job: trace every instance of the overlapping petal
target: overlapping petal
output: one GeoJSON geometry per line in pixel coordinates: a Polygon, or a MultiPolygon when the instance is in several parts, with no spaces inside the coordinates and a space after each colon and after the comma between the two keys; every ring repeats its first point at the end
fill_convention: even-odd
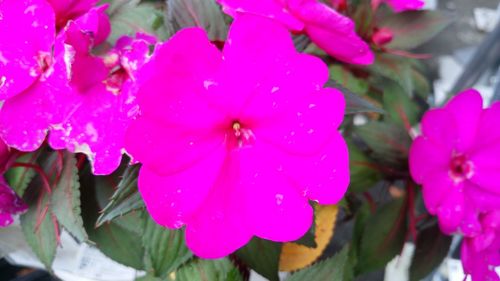
{"type": "Polygon", "coordinates": [[[368,44],[365,42],[356,34],[353,21],[347,17],[342,15],[326,5],[316,0],[283,0],[279,1],[275,0],[250,1],[240,0],[217,0],[223,7],[224,11],[235,18],[239,17],[246,14],[257,15],[279,22],[292,31],[306,33],[312,40],[316,44],[330,55],[344,62],[365,65],[373,63],[375,57],[368,44]]]}

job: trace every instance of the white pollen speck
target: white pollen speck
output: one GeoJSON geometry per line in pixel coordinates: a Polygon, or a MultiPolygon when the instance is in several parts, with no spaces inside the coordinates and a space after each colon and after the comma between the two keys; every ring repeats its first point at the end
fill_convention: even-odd
{"type": "Polygon", "coordinates": [[[212,86],[218,84],[215,81],[211,80],[205,80],[203,83],[204,88],[207,90],[212,86]]]}
{"type": "Polygon", "coordinates": [[[271,93],[273,93],[277,92],[280,88],[276,86],[271,89],[271,93]]]}
{"type": "Polygon", "coordinates": [[[87,123],[85,130],[86,130],[86,134],[90,136],[92,142],[96,142],[98,138],[98,132],[93,125],[93,123],[87,123]]]}
{"type": "Polygon", "coordinates": [[[281,205],[283,201],[284,196],[282,195],[284,194],[276,194],[275,199],[276,197],[276,203],[277,205],[281,205]]]}
{"type": "Polygon", "coordinates": [[[0,88],[4,86],[6,81],[6,77],[4,76],[3,75],[0,79],[0,88]]]}

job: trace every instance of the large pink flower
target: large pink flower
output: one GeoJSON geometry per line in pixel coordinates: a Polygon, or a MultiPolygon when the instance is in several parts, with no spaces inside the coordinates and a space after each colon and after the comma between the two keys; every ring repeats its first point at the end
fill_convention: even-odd
{"type": "Polygon", "coordinates": [[[68,78],[66,48],[62,37],[55,38],[54,11],[44,0],[28,0],[24,1],[12,0],[0,1],[0,37],[4,38],[0,42],[0,100],[6,100],[0,111],[0,135],[5,141],[9,145],[23,151],[31,151],[37,149],[44,140],[48,129],[53,123],[57,123],[67,110],[63,103],[68,94],[68,78]]]}
{"type": "Polygon", "coordinates": [[[496,281],[500,280],[500,276],[495,269],[496,267],[500,267],[500,209],[492,212],[488,213],[481,217],[482,233],[474,237],[464,239],[461,250],[461,257],[464,270],[465,273],[471,276],[472,281],[496,281]]]}
{"type": "Polygon", "coordinates": [[[206,258],[215,258],[227,255],[247,243],[253,235],[275,241],[290,241],[301,237],[311,225],[313,212],[308,200],[314,200],[322,204],[335,204],[345,193],[349,179],[347,146],[337,129],[343,118],[345,102],[340,91],[323,87],[328,77],[327,66],[314,56],[297,53],[289,33],[283,26],[263,17],[247,15],[236,18],[231,27],[226,44],[222,52],[212,45],[203,30],[196,28],[184,29],[156,49],[151,61],[144,67],[139,77],[143,81],[137,96],[142,115],[129,127],[126,138],[126,150],[143,165],[139,177],[139,190],[152,217],[161,225],[177,229],[185,224],[187,246],[197,255],[206,258]]]}
{"type": "Polygon", "coordinates": [[[373,7],[377,7],[380,3],[384,2],[388,4],[395,12],[401,12],[411,10],[417,10],[422,9],[425,4],[424,0],[372,0],[372,5],[373,7]]]}
{"type": "Polygon", "coordinates": [[[135,98],[135,74],[148,58],[150,42],[143,39],[135,39],[128,37],[124,37],[117,41],[117,46],[102,57],[93,55],[90,51],[96,39],[106,33],[100,30],[110,31],[107,17],[103,17],[105,7],[93,8],[86,14],[74,21],[70,21],[65,29],[66,43],[72,46],[75,51],[72,63],[71,91],[73,98],[66,101],[66,106],[74,110],[59,124],[52,129],[49,140],[51,147],[58,149],[65,148],[73,152],[82,152],[88,156],[95,174],[110,174],[119,166],[123,152],[125,131],[138,110],[135,98]]]}
{"type": "Polygon", "coordinates": [[[424,201],[430,214],[437,214],[441,228],[446,233],[451,233],[457,230],[468,236],[475,235],[480,231],[480,225],[477,218],[479,213],[493,210],[500,206],[500,147],[500,130],[497,129],[500,118],[500,103],[496,103],[487,109],[483,109],[481,96],[476,90],[467,90],[453,98],[445,107],[431,110],[424,115],[422,122],[422,135],[415,140],[410,151],[410,172],[417,183],[422,184],[424,201]]]}
{"type": "Polygon", "coordinates": [[[254,14],[264,16],[280,22],[287,26],[291,30],[295,32],[305,32],[311,39],[314,43],[324,50],[330,55],[338,59],[348,63],[367,65],[373,63],[374,56],[368,44],[361,39],[356,33],[354,23],[352,20],[317,0],[217,0],[223,7],[225,12],[234,17],[244,14],[254,14]]]}

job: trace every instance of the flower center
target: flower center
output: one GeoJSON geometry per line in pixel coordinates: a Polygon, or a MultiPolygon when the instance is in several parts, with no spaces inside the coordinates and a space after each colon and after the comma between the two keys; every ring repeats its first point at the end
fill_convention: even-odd
{"type": "Polygon", "coordinates": [[[30,75],[35,76],[43,75],[42,76],[42,80],[47,77],[51,74],[53,69],[51,67],[53,63],[53,59],[51,54],[46,52],[39,52],[38,56],[37,57],[38,67],[32,68],[30,71],[30,75]]]}
{"type": "Polygon", "coordinates": [[[238,121],[234,121],[232,124],[231,128],[230,137],[230,143],[231,147],[236,148],[241,148],[243,147],[252,145],[255,141],[255,137],[251,129],[247,128],[246,128],[238,121]]]}
{"type": "Polygon", "coordinates": [[[455,182],[460,181],[471,178],[473,174],[474,170],[474,167],[472,162],[468,160],[466,156],[462,154],[459,154],[452,156],[452,158],[449,165],[449,172],[451,177],[455,182]]]}

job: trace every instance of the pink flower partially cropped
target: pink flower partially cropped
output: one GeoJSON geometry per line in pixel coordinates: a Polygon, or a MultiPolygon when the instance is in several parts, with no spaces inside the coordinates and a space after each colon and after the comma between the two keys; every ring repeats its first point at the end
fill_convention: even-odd
{"type": "Polygon", "coordinates": [[[13,223],[13,215],[19,214],[27,210],[27,206],[8,185],[2,176],[0,176],[0,228],[8,226],[13,223]]]}
{"type": "MultiPolygon", "coordinates": [[[[123,37],[118,40],[116,47],[102,57],[91,54],[90,50],[99,35],[102,22],[101,15],[106,7],[92,8],[87,14],[69,23],[65,30],[67,37],[66,43],[75,48],[72,65],[71,93],[74,97],[65,102],[66,107],[74,109],[61,123],[53,126],[48,143],[55,149],[61,149],[65,148],[72,152],[80,152],[86,154],[92,166],[94,174],[100,175],[112,173],[120,164],[124,147],[124,137],[126,129],[138,111],[135,96],[136,91],[135,80],[135,73],[149,59],[149,47],[152,43],[142,39],[123,37]]],[[[108,22],[107,17],[104,21],[105,28],[108,22]]]]}
{"type": "Polygon", "coordinates": [[[55,12],[56,18],[56,24],[58,31],[65,27],[70,20],[74,20],[86,13],[100,1],[98,0],[45,0],[51,5],[55,12]]]}
{"type": "Polygon", "coordinates": [[[377,7],[381,4],[380,3],[384,2],[390,6],[395,12],[401,12],[411,10],[418,10],[423,8],[425,4],[424,0],[372,0],[372,5],[373,7],[377,7]]]}
{"type": "Polygon", "coordinates": [[[411,148],[409,161],[411,174],[416,182],[422,185],[424,201],[430,213],[438,216],[439,221],[442,231],[448,234],[458,230],[467,236],[473,236],[480,232],[481,228],[478,219],[478,214],[496,209],[500,204],[500,161],[500,130],[497,130],[500,117],[500,103],[496,103],[487,109],[483,109],[481,96],[476,90],[467,90],[454,97],[445,107],[428,111],[424,116],[422,122],[422,136],[416,138],[411,148]]]}
{"type": "Polygon", "coordinates": [[[44,140],[49,127],[60,118],[67,109],[62,103],[68,94],[67,50],[61,37],[55,38],[54,11],[44,0],[28,0],[24,1],[12,0],[0,1],[0,37],[4,38],[0,42],[0,99],[5,101],[0,111],[0,135],[8,145],[23,151],[31,151],[37,149],[44,140]]]}
{"type": "Polygon", "coordinates": [[[496,281],[500,280],[500,276],[498,272],[500,269],[500,209],[486,214],[481,217],[482,233],[474,237],[464,239],[461,250],[461,258],[463,267],[466,274],[471,276],[472,281],[496,281]]]}
{"type": "Polygon", "coordinates": [[[143,165],[139,175],[139,189],[149,212],[156,222],[167,227],[176,228],[186,225],[186,243],[196,255],[206,258],[215,258],[227,255],[244,245],[254,236],[275,241],[289,241],[299,239],[311,225],[313,212],[308,200],[314,200],[322,204],[337,203],[345,193],[349,180],[347,146],[337,130],[343,118],[345,102],[342,94],[337,90],[323,87],[328,78],[327,66],[319,59],[309,55],[297,53],[289,33],[283,26],[263,17],[247,15],[236,18],[230,29],[227,41],[222,52],[212,45],[204,31],[198,28],[184,29],[165,43],[158,46],[151,60],[140,73],[139,78],[144,79],[137,95],[142,114],[131,125],[126,136],[126,150],[143,165]]]}
{"type": "Polygon", "coordinates": [[[354,23],[352,20],[317,0],[259,0],[255,1],[241,0],[217,0],[223,7],[225,12],[234,17],[244,14],[251,14],[263,16],[280,22],[295,32],[304,32],[310,37],[312,41],[330,55],[335,58],[348,63],[366,65],[373,63],[374,59],[374,55],[368,44],[361,39],[356,33],[354,23]]]}

